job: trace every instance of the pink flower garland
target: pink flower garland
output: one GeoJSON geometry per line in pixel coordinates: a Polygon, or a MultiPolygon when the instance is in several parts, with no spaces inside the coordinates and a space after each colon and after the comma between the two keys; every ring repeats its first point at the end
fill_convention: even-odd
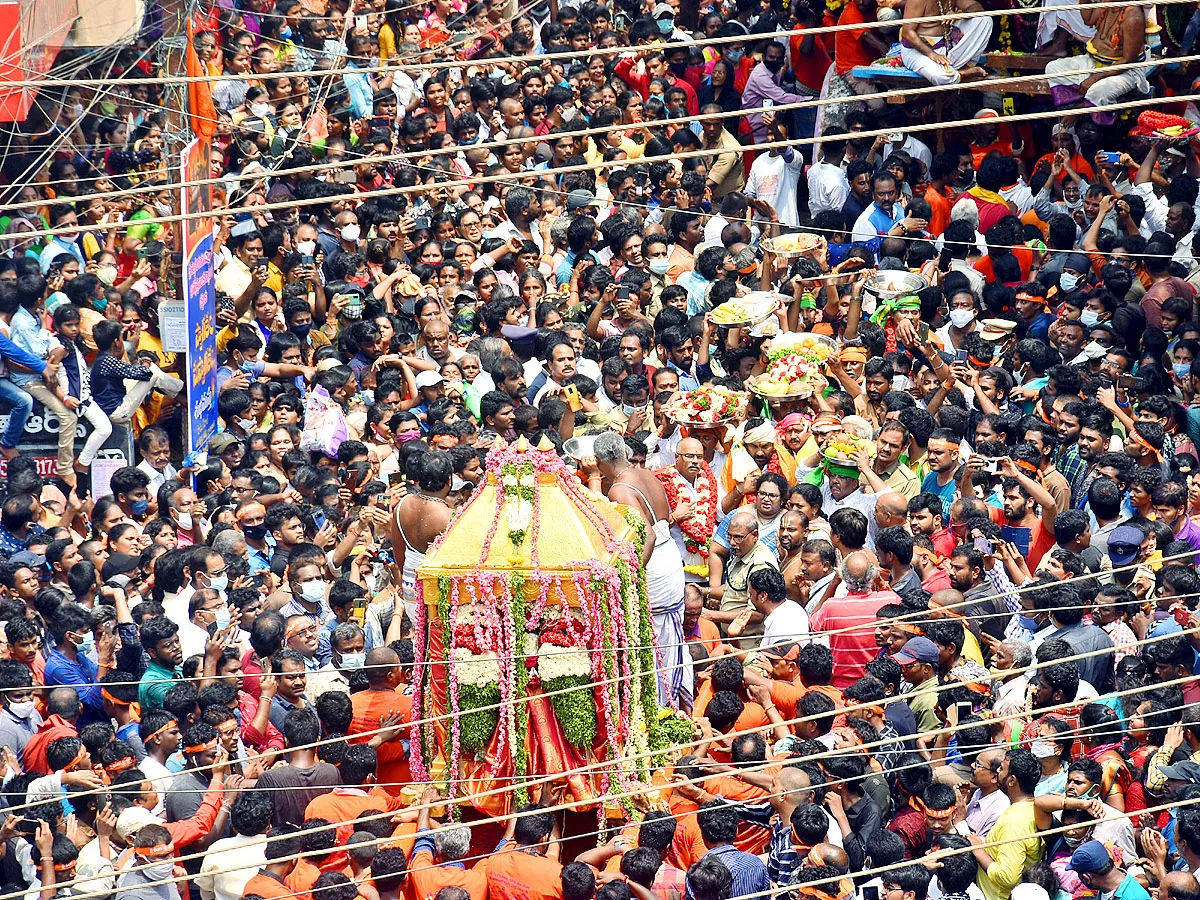
{"type": "MultiPolygon", "coordinates": [[[[449,701],[451,716],[451,729],[450,752],[448,764],[448,797],[452,802],[456,794],[461,750],[461,725],[459,691],[457,672],[457,660],[452,652],[447,652],[448,669],[449,701]]],[[[447,640],[452,641],[456,626],[459,601],[459,579],[454,579],[451,593],[449,615],[449,635],[447,640]]]]}
{"type": "MultiPolygon", "coordinates": [[[[424,601],[423,580],[417,579],[415,586],[416,618],[414,624],[414,656],[418,666],[424,667],[427,663],[427,651],[426,632],[427,620],[424,601]]],[[[413,724],[410,734],[410,770],[417,782],[428,782],[430,777],[424,761],[422,741],[423,732],[430,726],[426,724],[413,724]]],[[[423,684],[425,676],[425,668],[419,669],[413,688],[413,706],[417,711],[418,720],[427,719],[426,700],[423,684]]],[[[401,601],[393,612],[393,615],[403,614],[402,596],[401,601]]]]}
{"type": "Polygon", "coordinates": [[[495,510],[492,523],[484,539],[478,564],[481,568],[485,563],[490,551],[491,544],[494,539],[499,526],[500,518],[503,508],[504,494],[502,490],[496,490],[496,495],[495,510]]]}

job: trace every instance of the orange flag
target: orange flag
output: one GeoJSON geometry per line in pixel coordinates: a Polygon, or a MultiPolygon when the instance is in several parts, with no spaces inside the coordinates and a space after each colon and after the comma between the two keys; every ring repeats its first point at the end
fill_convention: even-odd
{"type": "MultiPolygon", "coordinates": [[[[188,83],[190,122],[193,133],[204,143],[210,142],[215,132],[217,113],[213,103],[209,84],[205,81],[193,80],[188,83]]],[[[190,79],[208,76],[193,46],[194,25],[190,17],[187,23],[186,74],[190,79]]]]}

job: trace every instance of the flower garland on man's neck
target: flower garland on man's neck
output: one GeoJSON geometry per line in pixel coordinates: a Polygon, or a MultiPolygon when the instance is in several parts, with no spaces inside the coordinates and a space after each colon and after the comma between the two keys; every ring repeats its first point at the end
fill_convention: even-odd
{"type": "Polygon", "coordinates": [[[707,559],[712,536],[716,526],[718,498],[718,491],[716,479],[708,463],[702,463],[695,484],[689,485],[683,475],[673,466],[657,470],[653,473],[662,484],[666,492],[672,514],[685,499],[693,499],[684,497],[685,486],[690,486],[694,490],[693,515],[676,523],[684,537],[685,548],[690,553],[707,559]]]}

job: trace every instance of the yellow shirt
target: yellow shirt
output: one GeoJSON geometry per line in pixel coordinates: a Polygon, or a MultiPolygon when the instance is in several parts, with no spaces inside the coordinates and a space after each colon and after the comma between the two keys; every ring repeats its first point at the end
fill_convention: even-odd
{"type": "Polygon", "coordinates": [[[1042,841],[1037,834],[1033,799],[1025,799],[1009,806],[1001,813],[988,837],[988,843],[1003,842],[985,848],[993,861],[986,871],[981,868],[978,874],[978,883],[986,900],[1008,900],[1013,888],[1020,883],[1025,869],[1041,859],[1042,841]]]}

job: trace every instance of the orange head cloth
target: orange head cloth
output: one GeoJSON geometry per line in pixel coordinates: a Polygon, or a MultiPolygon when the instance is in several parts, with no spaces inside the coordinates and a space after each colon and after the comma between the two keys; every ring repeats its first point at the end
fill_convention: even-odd
{"type": "Polygon", "coordinates": [[[122,757],[104,766],[104,771],[110,775],[116,775],[122,772],[135,767],[137,764],[135,759],[131,757],[122,757]]]}
{"type": "Polygon", "coordinates": [[[865,348],[856,346],[850,346],[842,349],[839,354],[839,360],[844,363],[851,362],[865,363],[868,358],[867,352],[865,348]]]}
{"type": "Polygon", "coordinates": [[[172,728],[178,727],[178,723],[174,720],[171,720],[147,737],[143,743],[147,743],[160,737],[172,728]]]}
{"type": "Polygon", "coordinates": [[[219,738],[214,738],[209,741],[201,744],[184,747],[184,754],[196,754],[206,752],[215,749],[219,743],[219,738]]]}
{"type": "Polygon", "coordinates": [[[1140,433],[1135,426],[1129,433],[1135,442],[1140,445],[1153,454],[1157,461],[1162,462],[1163,458],[1161,451],[1151,445],[1140,433]]]}
{"type": "Polygon", "coordinates": [[[135,701],[131,702],[122,700],[111,693],[106,688],[102,688],[102,697],[114,705],[119,706],[128,706],[134,721],[140,722],[140,716],[141,708],[139,703],[135,701]]]}

